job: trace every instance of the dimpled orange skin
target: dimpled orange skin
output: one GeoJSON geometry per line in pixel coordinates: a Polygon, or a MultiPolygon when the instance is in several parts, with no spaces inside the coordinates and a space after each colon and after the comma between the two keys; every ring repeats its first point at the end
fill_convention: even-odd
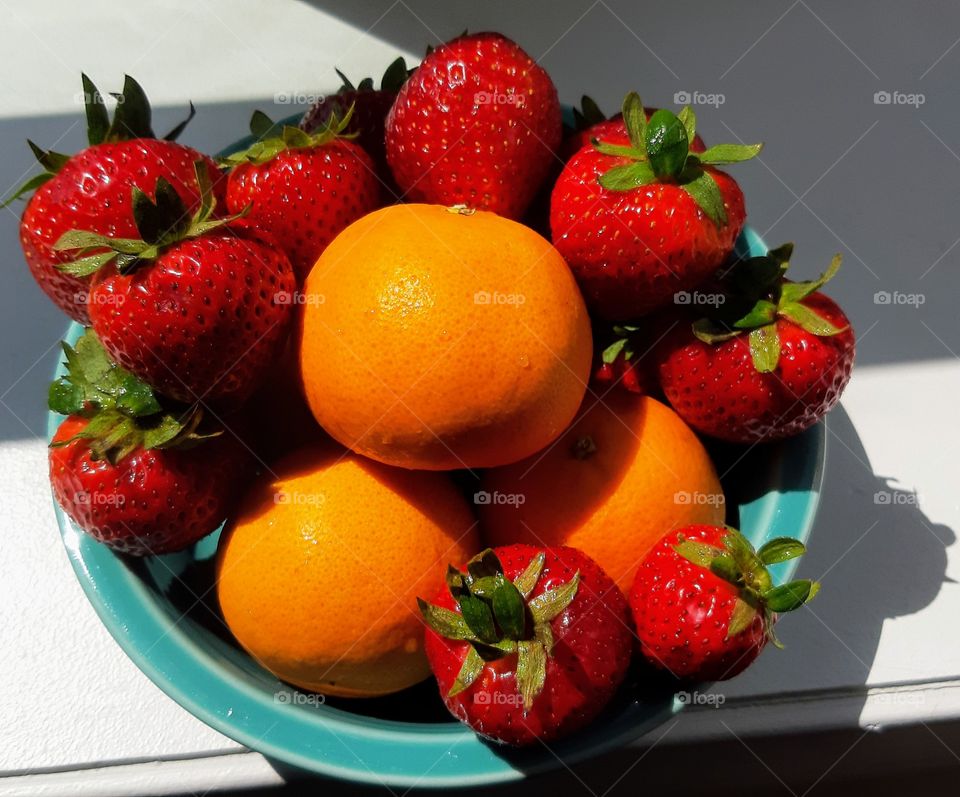
{"type": "Polygon", "coordinates": [[[448,562],[463,562],[479,550],[475,519],[467,502],[445,474],[403,471],[358,457],[331,443],[297,451],[273,466],[278,478],[266,477],[253,487],[220,541],[217,562],[217,592],[223,616],[235,637],[254,659],[279,678],[304,689],[345,697],[369,697],[400,691],[426,678],[430,671],[423,649],[423,628],[415,597],[433,594],[441,587],[448,562]]]}
{"type": "Polygon", "coordinates": [[[550,444],[572,420],[585,392],[591,360],[591,331],[584,303],[567,264],[548,241],[527,227],[488,212],[460,213],[439,205],[394,205],[368,215],[348,227],[327,248],[305,281],[301,330],[301,373],[307,399],[317,421],[339,442],[375,460],[403,467],[430,470],[497,466],[518,460],[550,444]]]}
{"type": "Polygon", "coordinates": [[[614,390],[601,399],[589,394],[577,419],[550,450],[509,466],[490,470],[484,475],[482,489],[491,494],[491,502],[479,506],[482,532],[487,545],[496,546],[517,542],[545,546],[565,545],[578,548],[598,562],[625,592],[629,592],[637,567],[646,553],[670,530],[693,524],[719,525],[724,522],[725,506],[722,490],[712,462],[698,438],[670,408],[652,398],[614,390]],[[590,453],[589,440],[597,450],[590,453]]]}

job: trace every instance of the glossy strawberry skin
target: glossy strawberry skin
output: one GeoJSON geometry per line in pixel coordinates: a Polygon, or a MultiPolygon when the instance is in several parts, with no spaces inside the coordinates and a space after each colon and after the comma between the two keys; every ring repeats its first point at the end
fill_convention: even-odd
{"type": "Polygon", "coordinates": [[[227,407],[239,405],[256,389],[281,348],[292,320],[296,285],[292,267],[284,254],[238,224],[172,245],[155,260],[124,276],[112,264],[97,272],[90,295],[91,323],[111,358],[165,396],[189,403],[200,400],[227,407]]]}
{"type": "MultiPolygon", "coordinates": [[[[626,139],[627,134],[622,114],[618,114],[610,118],[596,123],[585,129],[572,131],[563,141],[560,152],[560,157],[566,162],[581,149],[586,146],[591,146],[594,138],[601,141],[626,139]]],[[[706,148],[705,144],[700,135],[696,134],[690,146],[690,152],[703,152],[706,148]]],[[[648,120],[659,109],[653,108],[645,108],[645,115],[648,120]]]]}
{"type": "MultiPolygon", "coordinates": [[[[49,474],[55,498],[64,511],[87,533],[118,551],[137,556],[168,553],[183,549],[215,530],[228,514],[250,467],[244,447],[228,431],[221,436],[188,449],[137,450],[114,465],[105,460],[93,461],[86,441],[79,440],[49,449],[49,474]]],[[[85,428],[87,419],[71,416],[62,422],[53,438],[54,442],[67,441],[85,428]]]]}
{"type": "MultiPolygon", "coordinates": [[[[516,746],[559,738],[587,724],[605,707],[625,677],[634,641],[626,599],[611,579],[594,561],[576,549],[561,547],[543,549],[519,544],[494,549],[509,580],[518,576],[542,549],[547,555],[541,578],[530,597],[569,581],[579,569],[581,581],[575,600],[550,623],[555,640],[553,658],[548,658],[546,682],[529,712],[524,712],[515,677],[516,655],[488,663],[477,680],[467,689],[452,697],[447,696],[466,655],[469,643],[446,639],[427,627],[425,651],[438,682],[440,693],[451,713],[486,738],[516,746]]],[[[458,610],[448,589],[443,588],[431,603],[454,611],[458,610]]]]}
{"type": "Polygon", "coordinates": [[[638,569],[629,598],[641,654],[654,667],[665,670],[683,680],[716,681],[731,678],[743,671],[760,653],[767,641],[765,620],[760,612],[744,630],[728,639],[727,634],[738,593],[738,589],[706,568],[690,562],[674,550],[682,537],[722,548],[726,529],[712,526],[691,526],[667,533],[646,556],[638,569]]]}
{"type": "Polygon", "coordinates": [[[381,185],[375,174],[372,160],[360,147],[346,140],[337,140],[321,146],[285,150],[264,164],[242,163],[230,171],[227,183],[227,206],[231,213],[238,213],[251,204],[247,221],[270,234],[288,256],[301,283],[331,240],[350,223],[381,206],[381,185]]]}
{"type": "Polygon", "coordinates": [[[784,318],[778,319],[777,326],[781,344],[781,354],[776,371],[764,374],[754,369],[747,334],[716,344],[707,344],[693,336],[689,321],[677,324],[662,340],[655,353],[659,382],[668,400],[678,414],[697,431],[729,442],[744,443],[778,440],[798,434],[812,426],[837,403],[851,375],[855,357],[855,338],[847,318],[840,308],[825,294],[817,292],[805,298],[802,303],[843,331],[833,336],[816,336],[784,318]]]}
{"type": "Polygon", "coordinates": [[[498,34],[480,33],[461,37],[441,46],[428,55],[403,86],[387,119],[386,136],[387,158],[396,181],[406,200],[449,205],[464,204],[519,220],[527,208],[552,165],[561,138],[561,115],[556,89],[546,72],[513,42],[498,34]]]}
{"type": "Polygon", "coordinates": [[[353,115],[344,133],[357,135],[352,141],[361,147],[371,158],[376,174],[384,186],[391,186],[392,180],[386,157],[385,140],[386,118],[397,96],[396,92],[381,90],[350,90],[327,96],[310,108],[299,125],[308,133],[316,133],[334,113],[341,120],[353,106],[353,115]]]}
{"type": "MultiPolygon", "coordinates": [[[[556,182],[551,199],[550,224],[553,243],[567,261],[577,279],[589,308],[599,317],[613,321],[628,321],[673,303],[676,292],[692,291],[729,257],[746,218],[743,193],[730,175],[711,168],[723,198],[728,221],[718,227],[685,191],[675,184],[656,182],[627,191],[612,191],[599,186],[598,177],[613,167],[630,162],[626,158],[605,155],[588,146],[572,157],[556,182]]],[[[628,138],[609,137],[610,143],[628,144],[628,138]]]]}
{"type": "Polygon", "coordinates": [[[26,261],[37,283],[56,305],[73,319],[83,324],[90,323],[86,300],[91,278],[70,276],[59,271],[56,266],[75,257],[76,252],[57,252],[52,247],[64,233],[73,230],[88,230],[112,237],[139,238],[133,219],[131,199],[133,185],[153,196],[158,177],[165,177],[191,211],[199,207],[200,197],[195,175],[194,162],[201,159],[206,163],[217,198],[222,203],[224,193],[219,171],[213,161],[195,150],[172,142],[142,138],[125,141],[93,145],[72,156],[59,173],[40,187],[28,202],[21,219],[20,238],[26,261]]]}

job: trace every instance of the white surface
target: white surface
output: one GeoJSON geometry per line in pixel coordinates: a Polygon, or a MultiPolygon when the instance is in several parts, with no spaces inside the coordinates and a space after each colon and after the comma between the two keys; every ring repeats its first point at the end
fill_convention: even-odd
{"type": "Polygon", "coordinates": [[[122,797],[133,794],[169,795],[190,793],[204,795],[212,791],[238,790],[255,784],[260,786],[277,785],[285,782],[260,755],[242,752],[208,758],[126,764],[103,768],[10,777],[0,780],[0,797],[48,797],[67,794],[71,797],[122,797]]]}
{"type": "Polygon", "coordinates": [[[335,65],[356,81],[368,75],[379,79],[385,65],[397,56],[398,50],[329,15],[319,13],[305,3],[257,0],[240,3],[169,0],[153,3],[119,3],[108,0],[83,0],[82,4],[4,2],[0,2],[4,25],[0,26],[0,47],[9,63],[38,63],[38,54],[43,68],[18,71],[16,78],[0,82],[0,116],[18,116],[77,111],[83,100],[77,98],[79,72],[86,72],[103,92],[117,90],[123,71],[135,75],[154,104],[185,106],[188,98],[198,103],[315,92],[319,86],[339,86],[335,65]],[[77,34],[81,4],[83,31],[108,31],[109,46],[84,46],[77,34]]]}
{"type": "Polygon", "coordinates": [[[161,757],[239,748],[167,699],[120,650],[99,621],[74,576],[58,534],[46,474],[46,445],[40,440],[0,444],[0,502],[5,514],[5,532],[0,543],[5,578],[0,579],[0,625],[4,630],[4,644],[0,646],[0,774],[161,757]]]}

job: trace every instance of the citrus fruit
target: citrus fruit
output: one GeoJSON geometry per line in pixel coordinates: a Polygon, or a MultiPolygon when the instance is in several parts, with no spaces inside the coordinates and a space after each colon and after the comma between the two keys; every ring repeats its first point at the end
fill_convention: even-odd
{"type": "Polygon", "coordinates": [[[308,690],[346,697],[375,696],[401,690],[429,676],[416,596],[434,593],[442,584],[448,562],[460,562],[477,552],[476,522],[467,502],[445,474],[405,471],[373,462],[331,445],[310,447],[285,457],[249,491],[236,516],[223,533],[217,557],[217,591],[224,619],[240,645],[278,678],[308,690]]]}
{"type": "Polygon", "coordinates": [[[518,542],[544,546],[566,545],[581,549],[599,563],[624,591],[629,589],[637,567],[648,550],[671,529],[694,524],[722,525],[725,507],[722,490],[712,462],[698,438],[670,408],[649,397],[614,390],[600,400],[591,395],[569,429],[548,450],[517,463],[485,472],[481,492],[476,496],[486,543],[495,546],[518,542]]]}
{"type": "Polygon", "coordinates": [[[567,265],[550,243],[529,228],[492,213],[431,205],[406,204],[387,207],[364,217],[343,230],[321,255],[305,282],[300,343],[302,382],[314,417],[334,438],[355,451],[387,464],[431,470],[496,466],[516,461],[546,446],[568,426],[582,399],[589,374],[592,339],[584,303],[567,265]]]}

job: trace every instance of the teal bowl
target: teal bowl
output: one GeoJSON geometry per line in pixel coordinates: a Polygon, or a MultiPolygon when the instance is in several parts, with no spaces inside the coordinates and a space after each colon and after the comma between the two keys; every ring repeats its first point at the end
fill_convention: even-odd
{"type": "MultiPolygon", "coordinates": [[[[68,557],[85,593],[107,629],[130,658],[160,689],[198,718],[235,741],[283,763],[334,778],[379,785],[440,788],[503,783],[571,764],[626,745],[683,709],[672,684],[644,679],[628,685],[600,719],[579,733],[550,747],[516,751],[487,743],[446,714],[432,681],[387,698],[347,701],[322,698],[295,690],[263,669],[233,641],[220,618],[214,594],[213,559],[220,532],[213,533],[185,552],[144,560],[121,556],[87,536],[57,507],[56,515],[68,557]]],[[[757,546],[778,535],[808,540],[818,504],[825,454],[825,427],[821,423],[799,436],[780,443],[744,448],[721,446],[711,449],[727,495],[731,523],[737,524],[757,546]]],[[[737,244],[740,254],[760,255],[767,250],[759,236],[747,227],[737,244]]],[[[797,560],[774,566],[773,577],[781,582],[792,577],[797,560]]],[[[47,435],[52,436],[62,417],[50,413],[47,435]]],[[[76,340],[82,329],[74,323],[67,331],[67,340],[76,340]]]]}

